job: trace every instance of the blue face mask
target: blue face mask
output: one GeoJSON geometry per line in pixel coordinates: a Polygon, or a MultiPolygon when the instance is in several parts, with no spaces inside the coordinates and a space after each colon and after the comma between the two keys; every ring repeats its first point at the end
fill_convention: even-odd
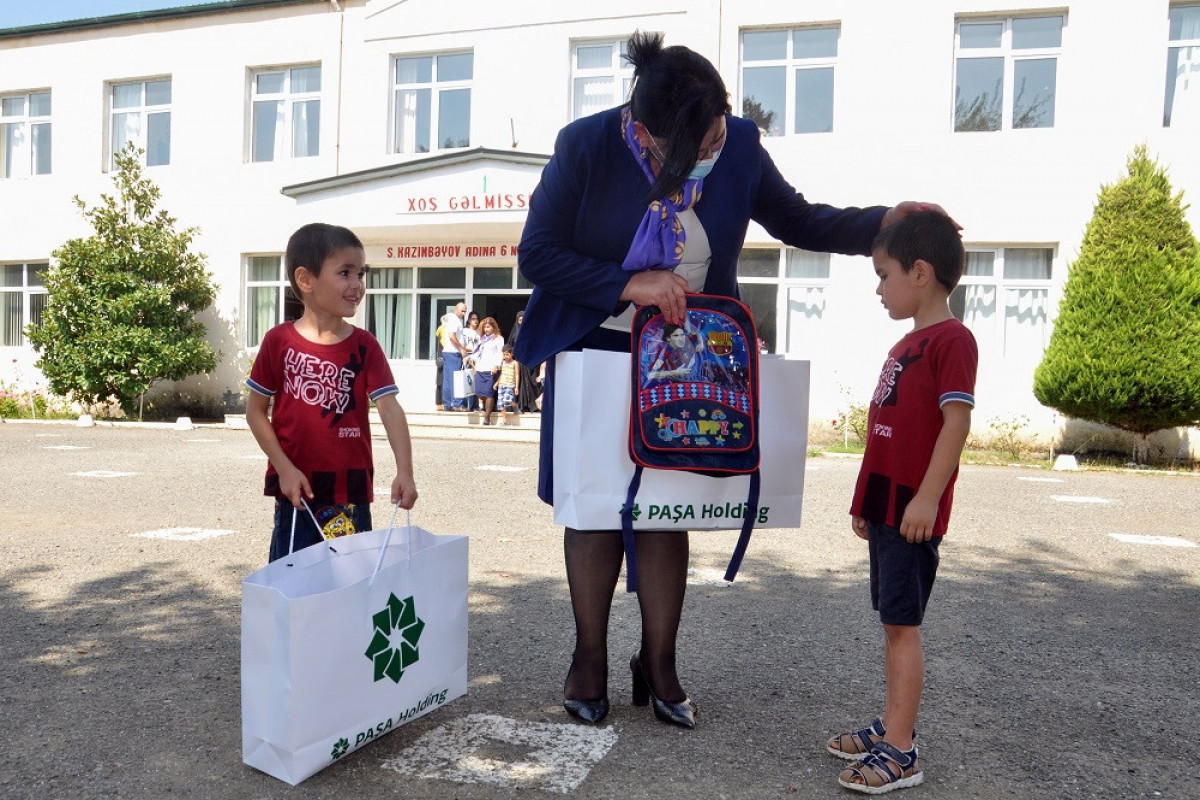
{"type": "Polygon", "coordinates": [[[691,180],[699,180],[705,178],[711,172],[722,151],[716,150],[710,158],[698,160],[687,178],[691,180]]]}

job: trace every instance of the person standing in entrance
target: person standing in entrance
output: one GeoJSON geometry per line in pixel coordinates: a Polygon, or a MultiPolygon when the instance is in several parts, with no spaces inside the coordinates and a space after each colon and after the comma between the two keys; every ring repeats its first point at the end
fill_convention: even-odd
{"type": "Polygon", "coordinates": [[[464,357],[469,353],[459,339],[463,328],[462,321],[466,313],[466,304],[460,301],[455,307],[453,312],[444,318],[442,339],[443,361],[442,401],[444,411],[461,411],[466,409],[465,400],[453,398],[453,381],[454,373],[462,368],[464,357]]]}
{"type": "MultiPolygon", "coordinates": [[[[590,348],[628,352],[635,305],[658,305],[669,323],[682,324],[689,290],[737,298],[737,260],[751,218],[789,245],[815,251],[867,255],[880,226],[918,208],[918,203],[845,209],[810,203],[784,180],[761,144],[755,122],[732,116],[724,80],[708,60],[683,46],[665,47],[661,34],[636,33],[626,48],[635,73],[628,104],[571,122],[561,132],[533,195],[518,252],[519,270],[534,286],[514,356],[527,365],[548,362],[541,421],[539,495],[548,504],[553,498],[553,414],[579,414],[581,408],[554,409],[554,355],[562,351],[590,348]]],[[[637,532],[634,537],[640,576],[641,648],[630,661],[634,703],[651,705],[659,720],[688,728],[695,727],[694,707],[680,681],[676,664],[676,641],[685,593],[689,548],[687,531],[637,532]]],[[[566,571],[575,623],[575,646],[564,687],[564,708],[575,718],[592,724],[609,713],[607,633],[610,609],[623,558],[621,531],[567,530],[563,536],[566,571]]],[[[610,409],[614,423],[627,419],[627,409],[610,409]]]]}

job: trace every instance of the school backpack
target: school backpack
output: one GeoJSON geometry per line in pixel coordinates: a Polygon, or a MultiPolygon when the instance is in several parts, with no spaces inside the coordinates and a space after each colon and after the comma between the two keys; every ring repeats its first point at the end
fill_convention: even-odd
{"type": "Polygon", "coordinates": [[[637,571],[633,535],[633,511],[644,468],[683,470],[716,477],[750,475],[749,493],[741,533],[724,578],[732,582],[743,559],[758,511],[760,484],[759,457],[758,337],[750,310],[734,298],[688,293],[685,323],[682,327],[667,323],[658,306],[642,306],[636,312],[631,331],[631,398],[629,452],[635,468],[621,516],[629,591],[636,591],[637,571]]]}

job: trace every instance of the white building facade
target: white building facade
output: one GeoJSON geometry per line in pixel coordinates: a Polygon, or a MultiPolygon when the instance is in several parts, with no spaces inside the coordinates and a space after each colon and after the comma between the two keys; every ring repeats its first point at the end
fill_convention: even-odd
{"type": "MultiPolygon", "coordinates": [[[[658,31],[712,59],[727,83],[735,113],[758,119],[766,147],[784,174],[809,200],[840,205],[892,204],[906,198],[939,202],[960,222],[969,254],[967,276],[951,301],[981,345],[977,420],[1028,416],[1034,428],[1048,428],[1053,416],[1032,398],[1032,374],[1045,349],[1064,282],[1101,186],[1119,179],[1135,146],[1144,143],[1194,203],[1200,183],[1200,2],[1079,0],[1001,5],[987,0],[934,0],[904,5],[874,0],[695,0],[497,3],[480,0],[235,0],[228,2],[0,32],[0,382],[30,381],[35,357],[22,332],[45,303],[38,275],[64,240],[91,233],[70,198],[94,201],[111,187],[112,153],[130,139],[146,150],[147,176],[162,189],[162,205],[184,225],[201,229],[196,241],[220,290],[204,321],[223,360],[217,372],[186,385],[216,397],[239,388],[264,330],[297,313],[282,271],[281,254],[290,232],[310,220],[346,225],[366,243],[370,286],[356,322],[376,334],[392,361],[407,409],[428,411],[434,403],[433,331],[444,308],[461,300],[508,331],[531,289],[515,269],[528,200],[560,128],[574,118],[622,102],[630,80],[621,45],[634,30],[658,31]]],[[[752,224],[739,266],[742,288],[769,350],[813,361],[812,414],[820,420],[869,397],[886,350],[906,330],[879,307],[870,260],[787,249],[752,224]]]]}

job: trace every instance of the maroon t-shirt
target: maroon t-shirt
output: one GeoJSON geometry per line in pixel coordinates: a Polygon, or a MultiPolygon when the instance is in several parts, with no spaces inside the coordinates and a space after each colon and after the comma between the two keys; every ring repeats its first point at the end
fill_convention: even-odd
{"type": "MultiPolygon", "coordinates": [[[[387,361],[375,337],[358,327],[342,342],[331,345],[312,343],[299,334],[290,321],[273,327],[264,338],[246,384],[252,391],[275,399],[270,422],[286,456],[308,477],[316,503],[370,503],[373,499],[373,463],[370,439],[369,402],[398,391],[387,361]]],[[[278,476],[273,465],[268,465],[264,495],[280,497],[278,476]]]]}
{"type": "MultiPolygon", "coordinates": [[[[892,348],[884,365],[869,409],[867,442],[850,514],[899,529],[905,509],[924,479],[943,422],[942,405],[954,401],[974,405],[974,391],[978,354],[974,337],[962,323],[953,318],[910,333],[892,348]]],[[[932,535],[941,537],[946,532],[952,504],[956,468],[940,499],[932,535]]]]}

